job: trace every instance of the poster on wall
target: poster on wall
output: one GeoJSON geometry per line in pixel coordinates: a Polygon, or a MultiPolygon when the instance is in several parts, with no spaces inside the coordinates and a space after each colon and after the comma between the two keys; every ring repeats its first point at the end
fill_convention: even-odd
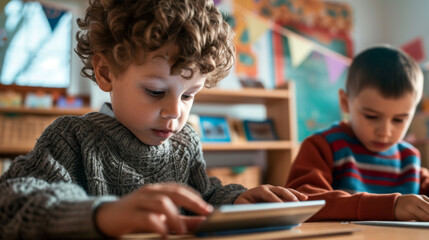
{"type": "Polygon", "coordinates": [[[329,127],[333,122],[341,120],[341,113],[338,102],[338,89],[343,88],[347,72],[353,53],[353,44],[351,39],[352,19],[351,9],[348,4],[313,0],[286,0],[280,1],[258,0],[217,0],[216,3],[236,33],[237,53],[237,59],[232,78],[238,79],[243,78],[256,79],[262,82],[266,88],[272,89],[282,85],[286,81],[291,81],[295,83],[298,132],[298,140],[300,141],[321,128],[329,127]]]}

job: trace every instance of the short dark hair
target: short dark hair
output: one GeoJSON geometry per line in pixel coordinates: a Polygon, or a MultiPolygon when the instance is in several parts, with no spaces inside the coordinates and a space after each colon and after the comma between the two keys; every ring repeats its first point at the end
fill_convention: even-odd
{"type": "Polygon", "coordinates": [[[94,55],[98,53],[103,54],[112,66],[115,73],[121,73],[136,59],[138,50],[145,52],[154,51],[168,44],[173,44],[179,46],[179,57],[172,67],[172,71],[183,69],[192,71],[191,75],[184,78],[192,78],[193,68],[203,74],[207,74],[205,85],[207,87],[215,86],[220,80],[227,76],[235,60],[234,32],[224,19],[212,0],[89,0],[89,5],[83,18],[78,19],[77,23],[81,29],[76,35],[77,45],[75,51],[81,59],[84,65],[81,71],[82,76],[87,77],[96,82],[92,61],[94,55]]]}
{"type": "Polygon", "coordinates": [[[353,97],[357,95],[364,89],[370,87],[377,89],[383,97],[396,99],[407,93],[413,93],[420,99],[423,88],[423,73],[419,66],[410,56],[398,49],[388,46],[377,46],[365,50],[356,56],[353,60],[348,72],[346,83],[346,91],[349,97],[353,97]]]}

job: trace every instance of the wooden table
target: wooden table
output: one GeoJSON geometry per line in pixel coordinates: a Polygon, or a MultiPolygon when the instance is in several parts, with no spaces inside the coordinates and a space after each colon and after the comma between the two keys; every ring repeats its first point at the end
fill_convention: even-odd
{"type": "MultiPolygon", "coordinates": [[[[304,223],[300,226],[289,230],[276,231],[270,232],[249,234],[225,236],[226,237],[211,237],[197,238],[191,235],[171,236],[167,239],[183,239],[218,240],[252,240],[275,239],[306,239],[329,240],[405,240],[425,240],[429,239],[429,228],[412,228],[398,227],[376,226],[360,225],[347,222],[311,222],[309,223],[304,223]]],[[[121,239],[127,240],[136,239],[159,239],[158,234],[135,234],[125,236],[121,239]]]]}

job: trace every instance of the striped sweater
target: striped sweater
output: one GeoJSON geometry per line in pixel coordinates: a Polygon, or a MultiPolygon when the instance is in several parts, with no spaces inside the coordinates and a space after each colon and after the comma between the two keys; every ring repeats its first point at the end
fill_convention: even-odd
{"type": "Polygon", "coordinates": [[[333,154],[334,167],[333,170],[333,189],[344,190],[353,193],[359,192],[378,193],[387,193],[398,192],[404,194],[418,194],[419,190],[419,181],[420,159],[418,150],[411,145],[405,142],[401,142],[394,145],[388,150],[384,152],[372,152],[367,150],[354,135],[350,135],[345,125],[334,124],[330,129],[317,133],[323,136],[331,147],[333,154]]]}
{"type": "Polygon", "coordinates": [[[325,220],[395,220],[394,213],[394,208],[397,197],[401,194],[429,194],[429,171],[425,168],[420,168],[419,151],[406,142],[399,143],[384,152],[375,153],[369,151],[360,143],[347,123],[342,122],[311,136],[304,141],[297,156],[292,165],[286,186],[297,190],[309,196],[309,200],[325,199],[326,203],[325,207],[310,219],[314,221],[325,220]]]}

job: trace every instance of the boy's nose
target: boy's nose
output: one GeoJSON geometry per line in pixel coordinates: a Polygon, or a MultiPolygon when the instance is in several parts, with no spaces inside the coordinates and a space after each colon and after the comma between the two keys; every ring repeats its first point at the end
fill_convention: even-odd
{"type": "Polygon", "coordinates": [[[379,137],[383,137],[383,138],[392,136],[391,135],[392,127],[390,123],[386,122],[385,123],[381,123],[377,128],[376,135],[379,137]]]}
{"type": "Polygon", "coordinates": [[[163,118],[172,119],[176,119],[180,118],[181,115],[180,100],[172,99],[173,100],[166,101],[163,108],[161,110],[161,117],[163,118]]]}

